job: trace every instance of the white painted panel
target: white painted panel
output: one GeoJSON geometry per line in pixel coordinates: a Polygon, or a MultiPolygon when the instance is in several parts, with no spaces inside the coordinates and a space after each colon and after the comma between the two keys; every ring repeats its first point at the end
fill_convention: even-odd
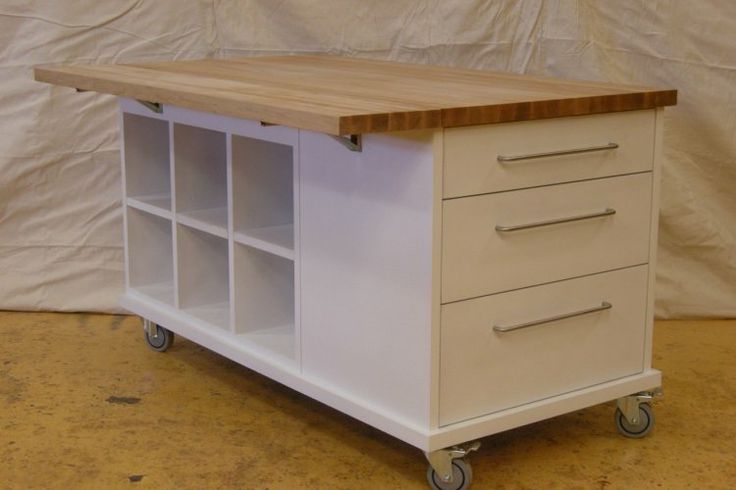
{"type": "Polygon", "coordinates": [[[301,250],[302,365],[304,375],[338,388],[357,400],[362,400],[425,428],[429,425],[431,305],[432,291],[433,157],[431,132],[408,132],[391,135],[364,135],[362,153],[352,152],[328,136],[307,132],[300,132],[301,250]]]}
{"type": "Polygon", "coordinates": [[[449,198],[588,179],[651,170],[654,130],[654,110],[596,115],[446,129],[445,134],[445,178],[444,197],[449,198]],[[506,162],[498,162],[498,156],[515,156],[605,145],[616,142],[619,146],[615,149],[506,162]]]}
{"type": "Polygon", "coordinates": [[[646,265],[524,289],[442,306],[441,351],[440,423],[444,425],[642,372],[648,278],[646,265]],[[493,326],[511,326],[550,318],[600,306],[604,301],[613,306],[609,309],[507,332],[495,332],[493,326]]]}
{"type": "Polygon", "coordinates": [[[248,229],[247,232],[234,232],[233,237],[235,241],[247,245],[272,253],[294,261],[294,226],[290,224],[248,229]]]}
{"type": "Polygon", "coordinates": [[[651,189],[651,173],[639,174],[448,200],[444,200],[442,283],[442,299],[445,303],[597,272],[646,263],[649,256],[651,189]],[[614,215],[511,232],[500,232],[494,227],[526,224],[598,212],[608,208],[616,210],[614,215]]]}
{"type": "Polygon", "coordinates": [[[177,213],[177,221],[190,227],[209,233],[213,234],[226,239],[228,238],[228,212],[226,207],[210,208],[177,213]]]}
{"type": "Polygon", "coordinates": [[[633,375],[529,403],[445,426],[432,431],[429,442],[429,451],[441,449],[529,424],[586,408],[594,405],[608,402],[635,393],[652,390],[661,386],[661,372],[651,369],[646,369],[641,373],[633,375]]]}
{"type": "Polygon", "coordinates": [[[158,195],[151,195],[134,197],[129,197],[124,200],[127,205],[152,214],[155,214],[163,218],[171,220],[172,219],[171,196],[170,194],[160,194],[158,195]]]}

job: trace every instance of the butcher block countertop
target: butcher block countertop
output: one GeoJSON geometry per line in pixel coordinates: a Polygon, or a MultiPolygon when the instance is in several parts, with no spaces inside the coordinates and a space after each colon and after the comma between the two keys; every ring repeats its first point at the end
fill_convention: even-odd
{"type": "Polygon", "coordinates": [[[315,56],[287,56],[234,59],[213,59],[133,64],[35,67],[35,79],[43,82],[220,114],[338,135],[434,128],[440,128],[653,108],[676,104],[677,92],[672,89],[565,80],[485,71],[319,55],[315,56]]]}

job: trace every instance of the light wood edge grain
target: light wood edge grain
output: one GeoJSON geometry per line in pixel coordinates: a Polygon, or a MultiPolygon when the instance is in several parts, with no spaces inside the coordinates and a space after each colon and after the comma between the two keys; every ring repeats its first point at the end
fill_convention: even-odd
{"type": "Polygon", "coordinates": [[[34,76],[36,81],[74,88],[79,90],[92,91],[124,97],[197,110],[205,110],[202,105],[206,105],[206,112],[222,115],[261,121],[271,124],[296,127],[334,135],[345,134],[340,132],[339,125],[340,118],[291,109],[283,112],[269,105],[252,102],[243,103],[231,100],[224,100],[220,97],[200,94],[192,94],[184,90],[159,89],[121,81],[111,81],[86,75],[80,75],[63,71],[61,68],[45,67],[35,67],[34,76]]]}
{"type": "Polygon", "coordinates": [[[340,118],[339,128],[340,134],[352,134],[420,129],[445,128],[532,120],[650,109],[677,104],[677,90],[663,90],[653,92],[644,92],[575,98],[548,100],[436,110],[430,111],[404,112],[388,114],[370,114],[340,118]]]}

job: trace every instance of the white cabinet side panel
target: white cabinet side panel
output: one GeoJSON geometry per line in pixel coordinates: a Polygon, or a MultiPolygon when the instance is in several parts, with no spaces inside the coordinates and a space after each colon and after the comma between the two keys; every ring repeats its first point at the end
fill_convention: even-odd
{"type": "Polygon", "coordinates": [[[426,428],[429,422],[432,291],[433,158],[431,132],[407,132],[390,135],[364,135],[362,152],[352,152],[328,136],[304,131],[300,133],[301,267],[301,350],[304,376],[348,393],[358,401],[368,401],[401,419],[426,428]]]}

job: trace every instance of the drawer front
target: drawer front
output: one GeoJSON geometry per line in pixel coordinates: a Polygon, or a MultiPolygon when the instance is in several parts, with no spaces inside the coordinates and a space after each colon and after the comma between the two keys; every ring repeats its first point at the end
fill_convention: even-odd
{"type": "Polygon", "coordinates": [[[636,111],[619,113],[447,129],[444,134],[445,161],[444,198],[458,197],[639,172],[651,170],[653,163],[654,111],[636,111]],[[562,153],[557,155],[499,161],[499,158],[517,158],[542,153],[562,153]],[[595,150],[576,153],[567,152],[582,149],[595,150]],[[616,143],[617,148],[605,148],[611,143],[616,143]]]}
{"type": "Polygon", "coordinates": [[[647,291],[647,266],[645,265],[485,297],[442,306],[440,361],[440,425],[446,425],[640,372],[643,368],[647,291]],[[571,317],[504,332],[495,331],[494,327],[503,329],[576,313],[571,317]]]}
{"type": "Polygon", "coordinates": [[[442,299],[445,303],[623,267],[646,263],[648,259],[651,198],[651,173],[631,175],[443,201],[442,292],[442,299]],[[501,231],[497,227],[513,227],[591,215],[596,217],[524,229],[501,231]]]}

